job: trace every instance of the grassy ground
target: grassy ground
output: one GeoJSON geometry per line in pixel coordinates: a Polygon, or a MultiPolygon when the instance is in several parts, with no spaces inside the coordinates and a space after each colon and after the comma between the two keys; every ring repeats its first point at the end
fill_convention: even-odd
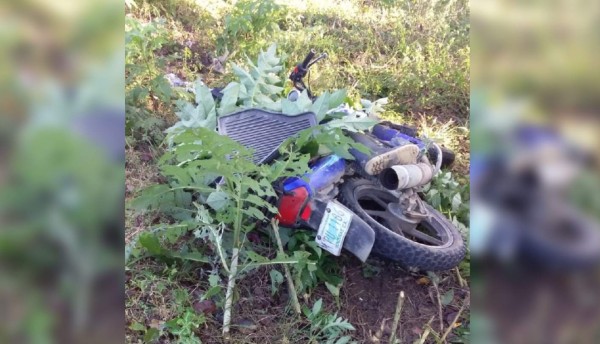
{"type": "MultiPolygon", "coordinates": [[[[277,42],[279,53],[285,55],[286,70],[302,59],[310,48],[329,53],[329,58],[315,67],[310,77],[311,88],[317,92],[328,89],[347,88],[350,93],[369,99],[388,97],[390,102],[383,118],[418,126],[424,133],[456,151],[458,159],[453,167],[454,176],[463,184],[468,184],[468,171],[469,55],[468,2],[463,0],[434,1],[430,3],[418,1],[302,1],[290,5],[277,1],[237,1],[147,0],[129,8],[127,16],[136,23],[152,23],[154,30],[138,35],[148,39],[126,43],[140,49],[140,69],[128,68],[128,97],[134,100],[128,103],[127,200],[131,199],[140,188],[161,181],[155,162],[161,153],[161,132],[176,120],[172,102],[176,95],[167,94],[156,81],[161,74],[173,73],[186,80],[200,78],[211,87],[224,86],[232,77],[227,62],[244,63],[246,56],[255,61],[259,50],[277,42]],[[135,84],[149,93],[135,94],[135,84]]],[[[407,296],[402,315],[399,337],[404,344],[426,337],[424,342],[437,342],[448,327],[453,327],[445,340],[459,341],[465,339],[468,328],[468,267],[436,275],[406,272],[392,263],[371,259],[364,265],[349,256],[329,260],[334,272],[344,280],[337,298],[322,284],[300,296],[301,304],[309,306],[322,297],[325,311],[343,316],[357,329],[352,332],[353,339],[361,343],[387,342],[398,292],[403,289],[407,296]]],[[[201,297],[210,288],[208,277],[211,271],[204,265],[188,261],[167,264],[151,258],[144,258],[127,264],[127,342],[191,342],[199,338],[206,343],[219,343],[222,312],[201,297]]],[[[288,299],[283,286],[272,296],[269,269],[261,268],[253,271],[240,282],[234,312],[233,343],[304,343],[309,341],[310,322],[289,312],[288,299]]],[[[153,225],[164,220],[157,214],[138,215],[127,209],[126,218],[128,243],[153,225]]]]}

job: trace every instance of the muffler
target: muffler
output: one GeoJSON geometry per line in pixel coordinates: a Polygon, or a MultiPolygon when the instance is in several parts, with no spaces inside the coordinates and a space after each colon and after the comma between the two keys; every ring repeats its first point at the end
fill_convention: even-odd
{"type": "Polygon", "coordinates": [[[424,185],[430,182],[435,172],[434,167],[427,163],[421,162],[421,163],[405,165],[395,165],[382,171],[379,176],[380,183],[387,189],[392,190],[401,190],[411,188],[418,186],[424,185]]]}

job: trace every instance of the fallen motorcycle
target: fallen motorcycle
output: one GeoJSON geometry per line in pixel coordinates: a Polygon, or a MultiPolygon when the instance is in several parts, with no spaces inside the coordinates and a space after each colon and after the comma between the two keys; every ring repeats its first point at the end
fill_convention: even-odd
{"type": "MultiPolygon", "coordinates": [[[[449,166],[454,161],[454,153],[435,144],[427,144],[417,136],[416,130],[411,127],[385,122],[374,126],[371,131],[364,133],[347,133],[351,138],[367,147],[371,155],[351,148],[355,160],[346,160],[334,154],[313,158],[309,165],[311,172],[306,175],[282,180],[276,187],[279,196],[276,202],[279,210],[277,217],[280,225],[292,228],[309,228],[317,232],[316,241],[319,246],[335,255],[340,255],[342,247],[364,262],[372,254],[397,262],[409,268],[438,271],[450,269],[458,265],[465,255],[465,246],[460,232],[444,215],[423,201],[419,195],[419,188],[429,183],[442,166],[449,166]]],[[[287,139],[306,129],[318,124],[314,113],[308,112],[293,116],[257,109],[247,109],[218,118],[218,133],[227,136],[253,150],[255,163],[267,164],[277,157],[279,146],[287,139]]],[[[289,77],[295,87],[288,95],[288,99],[294,101],[305,89],[310,98],[315,99],[303,80],[310,67],[327,55],[322,54],[316,58],[312,50],[292,71],[289,77]]],[[[212,94],[217,98],[220,92],[216,90],[212,94]]]]}
{"type": "Polygon", "coordinates": [[[474,154],[471,167],[473,193],[471,249],[476,258],[523,264],[534,264],[536,268],[566,270],[584,269],[597,266],[600,262],[600,224],[572,203],[567,197],[568,191],[584,169],[593,169],[593,156],[586,151],[572,144],[552,128],[528,124],[518,124],[494,134],[501,140],[503,152],[499,149],[483,154],[474,154]]]}

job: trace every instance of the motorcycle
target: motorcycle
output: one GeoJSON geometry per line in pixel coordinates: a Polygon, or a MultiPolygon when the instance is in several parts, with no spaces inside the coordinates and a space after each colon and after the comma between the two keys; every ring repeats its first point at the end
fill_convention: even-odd
{"type": "Polygon", "coordinates": [[[573,145],[550,127],[526,124],[519,124],[496,134],[503,150],[498,149],[484,154],[474,154],[471,165],[471,175],[473,190],[471,245],[473,255],[480,259],[489,259],[508,263],[512,262],[532,264],[542,269],[575,270],[597,266],[600,262],[600,225],[570,202],[566,196],[569,189],[584,169],[593,169],[594,160],[590,153],[573,145]]]}
{"type": "MultiPolygon", "coordinates": [[[[276,217],[281,226],[293,228],[308,228],[316,231],[316,243],[331,254],[339,256],[343,247],[364,262],[373,254],[399,263],[408,268],[432,271],[447,270],[456,267],[464,257],[466,249],[460,232],[445,216],[422,200],[419,194],[420,187],[426,185],[441,168],[453,163],[454,153],[435,144],[428,144],[417,136],[417,131],[413,128],[388,122],[382,122],[374,126],[371,131],[364,133],[347,133],[355,140],[383,150],[394,150],[407,145],[416,146],[414,159],[383,168],[370,173],[365,169],[364,161],[370,157],[355,150],[350,150],[356,160],[346,160],[336,154],[314,157],[309,164],[311,172],[304,176],[292,177],[281,181],[276,187],[278,194],[277,205],[279,212],[276,217]]],[[[254,162],[265,164],[277,158],[279,145],[302,130],[318,125],[313,112],[290,116],[259,109],[247,109],[218,118],[218,132],[254,150],[254,162]]],[[[312,49],[304,60],[294,67],[289,77],[294,87],[287,97],[293,102],[305,89],[311,100],[316,100],[310,89],[303,81],[310,67],[328,55],[322,54],[315,58],[316,53],[312,49]]],[[[219,89],[215,89],[212,96],[220,97],[219,89]]],[[[337,111],[344,111],[344,105],[337,111]]]]}

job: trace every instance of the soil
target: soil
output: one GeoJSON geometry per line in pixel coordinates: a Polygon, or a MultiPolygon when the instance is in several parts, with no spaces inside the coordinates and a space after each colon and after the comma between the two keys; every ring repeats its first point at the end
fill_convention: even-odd
{"type": "MultiPolygon", "coordinates": [[[[340,263],[341,275],[344,281],[338,301],[322,284],[309,295],[299,295],[301,305],[311,306],[319,299],[323,299],[323,306],[328,313],[336,313],[350,322],[357,329],[350,334],[357,343],[388,343],[399,293],[403,291],[405,295],[397,336],[402,343],[412,343],[422,336],[428,326],[439,336],[450,326],[469,292],[469,286],[461,286],[455,270],[438,274],[440,282],[437,289],[426,274],[410,272],[393,263],[371,257],[365,264],[350,256],[344,254],[335,260],[340,263]],[[440,306],[439,296],[453,291],[453,299],[445,306],[440,306]]],[[[197,332],[203,343],[308,343],[303,330],[310,326],[305,317],[296,317],[290,309],[286,284],[282,284],[276,294],[272,295],[269,268],[264,268],[255,271],[238,282],[236,300],[234,304],[231,339],[224,342],[221,332],[223,311],[208,303],[194,302],[194,310],[207,313],[207,321],[197,332]]],[[[126,197],[129,201],[137,191],[150,184],[161,181],[155,161],[159,153],[147,145],[141,144],[126,150],[127,159],[126,174],[126,197]]],[[[147,307],[142,304],[128,315],[128,324],[134,319],[155,328],[157,319],[169,320],[172,311],[169,300],[162,300],[162,304],[152,305],[152,300],[146,300],[145,291],[137,289],[127,289],[128,298],[156,308],[156,312],[147,315],[141,311],[147,307]]],[[[193,69],[197,72],[203,72],[203,81],[210,83],[213,77],[212,73],[206,73],[214,59],[196,45],[189,47],[198,63],[193,69]]],[[[133,217],[128,211],[126,241],[148,228],[153,219],[149,215],[133,217]]],[[[468,161],[468,138],[464,138],[457,153],[457,161],[468,161]]],[[[469,306],[454,325],[468,326],[469,306]]],[[[468,175],[468,162],[452,168],[458,172],[468,175]]],[[[193,294],[199,293],[198,284],[182,285],[193,294]]],[[[159,343],[176,343],[177,338],[162,336],[159,343]]],[[[141,338],[127,329],[133,342],[141,338]]],[[[182,70],[181,65],[169,66],[174,71],[182,70]]],[[[435,343],[433,334],[424,343],[435,343]]],[[[451,332],[446,340],[450,341],[456,336],[451,332]]]]}
{"type": "Polygon", "coordinates": [[[481,280],[473,295],[481,310],[480,315],[493,322],[494,328],[489,329],[489,335],[503,342],[516,343],[598,343],[600,316],[600,272],[596,270],[564,271],[549,271],[523,264],[519,266],[504,266],[485,261],[485,265],[476,267],[481,274],[481,280]]]}
{"type": "MultiPolygon", "coordinates": [[[[323,298],[323,307],[331,314],[336,313],[350,322],[356,329],[352,334],[353,339],[360,343],[388,343],[399,293],[404,290],[405,299],[396,336],[404,343],[412,343],[420,338],[428,324],[440,336],[455,318],[460,306],[468,295],[468,287],[460,287],[454,271],[439,274],[439,291],[441,295],[453,289],[454,297],[450,304],[441,308],[441,317],[444,330],[440,329],[440,310],[435,289],[427,275],[420,273],[411,273],[404,270],[396,264],[373,258],[364,264],[351,257],[344,255],[338,258],[341,264],[344,283],[340,293],[339,308],[334,297],[324,286],[320,286],[310,295],[299,295],[300,303],[306,305],[313,305],[316,300],[323,298]]],[[[285,284],[281,285],[279,293],[271,297],[271,285],[267,268],[244,278],[238,287],[241,296],[234,309],[233,323],[241,325],[233,328],[231,343],[307,343],[307,339],[300,334],[299,330],[309,325],[306,321],[295,317],[290,309],[285,284]]],[[[217,312],[211,322],[215,322],[202,330],[201,339],[207,343],[226,343],[222,340],[220,324],[222,313],[217,312]]],[[[457,322],[464,323],[469,316],[466,310],[457,322]]],[[[429,336],[425,343],[434,343],[433,336],[429,336]]],[[[446,339],[451,340],[456,337],[451,333],[446,339]]]]}

